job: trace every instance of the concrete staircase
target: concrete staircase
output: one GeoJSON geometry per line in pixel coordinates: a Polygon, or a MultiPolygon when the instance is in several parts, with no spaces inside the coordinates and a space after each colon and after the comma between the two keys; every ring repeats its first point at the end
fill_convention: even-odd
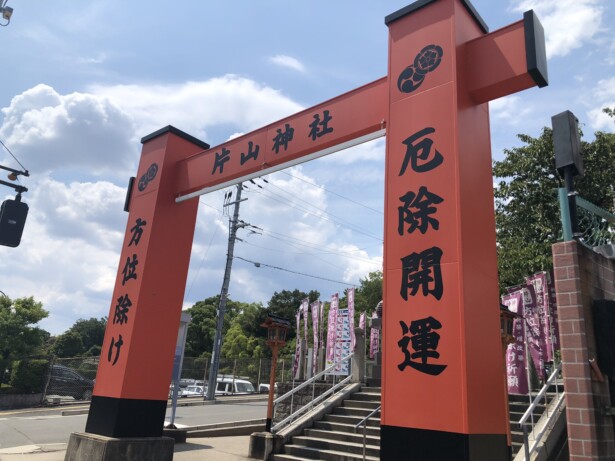
{"type": "MultiPolygon", "coordinates": [[[[354,433],[354,426],[381,404],[381,387],[364,387],[360,391],[353,394],[339,406],[334,409],[332,413],[325,416],[323,420],[314,422],[313,427],[304,430],[301,435],[293,436],[291,442],[284,445],[283,453],[273,455],[273,461],[300,461],[317,460],[340,461],[358,461],[363,460],[363,433],[362,426],[354,433]]],[[[529,406],[528,396],[509,395],[509,403],[513,458],[523,447],[523,432],[519,427],[518,422],[529,406]]],[[[376,414],[368,420],[366,432],[366,461],[380,461],[380,415],[376,414]]],[[[534,420],[538,421],[544,412],[545,408],[544,403],[534,409],[534,420]]],[[[555,393],[548,393],[549,402],[555,397],[555,393]]]]}
{"type": "MultiPolygon", "coordinates": [[[[527,395],[521,395],[509,394],[509,409],[512,445],[512,457],[513,459],[522,448],[523,446],[523,430],[519,427],[518,422],[528,408],[530,403],[527,395]]],[[[543,403],[535,408],[534,413],[535,422],[538,421],[546,408],[543,403]]]]}
{"type": "MultiPolygon", "coordinates": [[[[313,428],[305,429],[301,435],[292,437],[292,442],[284,445],[284,452],[273,456],[273,461],[294,461],[317,460],[340,461],[358,461],[363,460],[363,434],[362,425],[355,434],[354,426],[381,404],[381,387],[363,387],[360,391],[353,394],[331,413],[325,416],[323,420],[315,422],[313,428]]],[[[380,415],[377,413],[368,420],[366,431],[366,461],[380,461],[380,415]]]]}

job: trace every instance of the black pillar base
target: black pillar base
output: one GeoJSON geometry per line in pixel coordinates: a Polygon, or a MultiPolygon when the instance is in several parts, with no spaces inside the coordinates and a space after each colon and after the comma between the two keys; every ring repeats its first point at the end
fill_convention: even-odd
{"type": "Polygon", "coordinates": [[[407,459],[415,461],[510,461],[509,451],[506,434],[499,435],[495,434],[465,434],[382,425],[381,430],[380,461],[397,461],[407,459]]]}
{"type": "Polygon", "coordinates": [[[167,406],[167,400],[161,401],[114,398],[110,397],[92,396],[91,404],[85,430],[88,433],[117,438],[152,437],[161,437],[163,433],[164,420],[167,406]]]}

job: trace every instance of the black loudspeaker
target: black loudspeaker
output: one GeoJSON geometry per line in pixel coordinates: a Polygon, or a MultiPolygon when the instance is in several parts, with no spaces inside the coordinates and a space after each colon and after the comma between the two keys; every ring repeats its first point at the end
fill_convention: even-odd
{"type": "Polygon", "coordinates": [[[615,380],[615,338],[614,334],[615,330],[615,300],[595,300],[593,303],[594,325],[599,367],[604,374],[608,375],[611,380],[615,380]]]}
{"type": "Polygon", "coordinates": [[[0,245],[12,247],[17,247],[20,243],[23,231],[29,208],[27,204],[20,201],[7,199],[3,202],[0,209],[0,245]]]}
{"type": "Polygon", "coordinates": [[[584,173],[583,160],[581,154],[580,138],[578,128],[578,121],[572,112],[566,111],[552,117],[553,139],[554,145],[556,168],[563,177],[563,169],[569,166],[573,166],[575,170],[573,174],[582,176],[584,173]]]}

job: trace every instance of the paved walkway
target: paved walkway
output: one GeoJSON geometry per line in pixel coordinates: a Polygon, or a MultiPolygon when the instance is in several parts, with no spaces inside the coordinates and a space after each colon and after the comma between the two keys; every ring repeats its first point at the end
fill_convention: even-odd
{"type": "MultiPolygon", "coordinates": [[[[245,461],[254,459],[248,457],[250,436],[233,436],[229,437],[189,438],[185,444],[175,444],[174,461],[245,461]]],[[[4,449],[0,449],[0,461],[64,461],[67,443],[35,446],[31,445],[4,449]]]]}

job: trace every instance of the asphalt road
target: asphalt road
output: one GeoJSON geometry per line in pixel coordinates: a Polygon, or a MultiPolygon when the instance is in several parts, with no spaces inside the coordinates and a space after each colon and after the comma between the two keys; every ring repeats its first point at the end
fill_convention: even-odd
{"type": "MultiPolygon", "coordinates": [[[[7,411],[0,412],[0,449],[28,445],[34,445],[60,443],[67,443],[71,432],[83,432],[86,424],[87,414],[62,416],[62,411],[70,410],[78,412],[80,410],[84,412],[90,407],[86,404],[61,407],[7,411]]],[[[215,404],[191,406],[178,406],[176,414],[175,423],[177,427],[203,425],[224,422],[241,421],[266,417],[266,399],[257,402],[219,401],[215,404]]],[[[167,422],[171,415],[171,407],[166,412],[167,422]]]]}

